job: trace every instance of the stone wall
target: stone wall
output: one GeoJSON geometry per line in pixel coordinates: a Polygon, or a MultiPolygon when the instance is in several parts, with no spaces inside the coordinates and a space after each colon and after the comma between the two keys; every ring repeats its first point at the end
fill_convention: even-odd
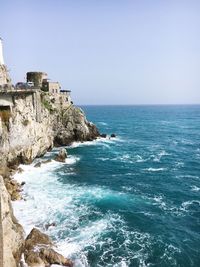
{"type": "Polygon", "coordinates": [[[0,97],[0,106],[8,106],[12,107],[13,105],[13,99],[11,94],[5,94],[7,93],[2,94],[1,92],[0,97]]]}

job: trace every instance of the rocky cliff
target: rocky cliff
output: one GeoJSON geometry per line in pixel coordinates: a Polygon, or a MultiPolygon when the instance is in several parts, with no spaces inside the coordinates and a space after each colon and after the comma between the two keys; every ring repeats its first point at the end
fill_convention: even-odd
{"type": "MultiPolygon", "coordinates": [[[[3,103],[9,104],[0,106],[0,174],[4,175],[4,180],[0,175],[0,266],[7,267],[17,267],[19,263],[24,242],[23,230],[13,215],[12,208],[10,202],[10,196],[15,199],[15,194],[18,190],[18,185],[11,180],[8,173],[17,167],[19,163],[30,163],[34,158],[42,156],[46,152],[54,147],[54,145],[58,146],[67,145],[74,141],[83,141],[92,140],[98,137],[99,133],[94,124],[88,122],[82,110],[71,103],[66,102],[64,97],[57,95],[53,95],[38,90],[30,92],[14,92],[6,97],[3,103]]],[[[45,257],[44,262],[47,260],[45,257]]],[[[56,258],[58,256],[54,254],[56,258]]]]}
{"type": "Polygon", "coordinates": [[[2,176],[0,176],[0,266],[5,267],[13,267],[17,266],[17,265],[20,260],[24,244],[24,234],[22,226],[19,224],[13,214],[12,206],[11,205],[10,196],[7,191],[5,186],[4,183],[2,176]]]}
{"type": "Polygon", "coordinates": [[[34,158],[42,156],[46,151],[50,149],[55,145],[67,145],[74,141],[83,141],[95,139],[99,134],[98,130],[92,123],[88,122],[82,110],[70,103],[65,103],[63,98],[58,95],[53,96],[38,90],[37,92],[28,94],[17,94],[12,97],[13,104],[10,111],[6,110],[7,114],[0,112],[0,163],[5,164],[5,161],[10,164],[25,163],[30,163],[34,158]]]}

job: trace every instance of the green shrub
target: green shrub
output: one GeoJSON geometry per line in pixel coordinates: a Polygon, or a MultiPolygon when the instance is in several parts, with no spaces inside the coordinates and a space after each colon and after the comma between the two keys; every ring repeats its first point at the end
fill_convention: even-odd
{"type": "Polygon", "coordinates": [[[50,102],[45,99],[42,99],[42,102],[45,108],[51,112],[53,111],[53,107],[52,107],[51,103],[48,103],[50,102]]]}

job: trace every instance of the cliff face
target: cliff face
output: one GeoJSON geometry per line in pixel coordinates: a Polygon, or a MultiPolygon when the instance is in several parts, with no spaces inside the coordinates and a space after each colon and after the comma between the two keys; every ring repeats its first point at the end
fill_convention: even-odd
{"type": "MultiPolygon", "coordinates": [[[[13,214],[8,191],[13,188],[14,182],[8,179],[10,174],[5,169],[12,171],[20,163],[29,163],[35,158],[41,156],[55,145],[67,145],[74,141],[81,141],[92,140],[99,136],[98,130],[92,123],[88,122],[82,110],[67,102],[65,97],[60,95],[51,95],[38,90],[33,92],[28,90],[25,92],[20,92],[0,93],[0,173],[5,177],[0,176],[0,266],[7,267],[17,267],[23,250],[24,239],[23,234],[23,230],[16,220],[13,214]],[[7,168],[6,165],[12,168],[7,168]],[[7,187],[6,190],[5,183],[7,187]]],[[[16,186],[14,189],[18,190],[16,186]]]]}
{"type": "Polygon", "coordinates": [[[33,95],[23,95],[15,96],[14,99],[12,109],[10,112],[10,118],[1,117],[0,122],[0,151],[3,156],[2,162],[4,160],[11,163],[14,159],[18,163],[27,163],[31,162],[34,158],[40,156],[46,152],[48,148],[53,146],[53,133],[51,125],[51,119],[48,111],[44,108],[40,110],[41,121],[38,121],[36,111],[36,107],[34,106],[33,95]]]}
{"type": "Polygon", "coordinates": [[[83,141],[95,139],[99,134],[97,128],[92,123],[88,122],[82,110],[69,103],[65,103],[65,99],[58,95],[53,96],[43,92],[39,92],[32,94],[19,94],[12,97],[13,105],[9,115],[5,119],[5,115],[0,117],[0,164],[6,161],[13,164],[18,163],[29,163],[36,157],[43,155],[47,150],[52,148],[54,144],[57,145],[67,145],[74,141],[83,141]]]}
{"type": "Polygon", "coordinates": [[[19,224],[13,214],[12,208],[10,200],[10,196],[6,190],[2,176],[0,176],[0,266],[5,267],[14,267],[18,266],[18,262],[20,261],[21,255],[22,250],[24,245],[24,235],[22,226],[19,224]]]}
{"type": "Polygon", "coordinates": [[[54,123],[54,128],[55,136],[54,140],[56,145],[65,145],[69,144],[74,141],[90,141],[96,138],[99,134],[99,133],[95,125],[87,121],[84,113],[81,109],[72,105],[60,116],[60,120],[59,123],[54,123]]]}

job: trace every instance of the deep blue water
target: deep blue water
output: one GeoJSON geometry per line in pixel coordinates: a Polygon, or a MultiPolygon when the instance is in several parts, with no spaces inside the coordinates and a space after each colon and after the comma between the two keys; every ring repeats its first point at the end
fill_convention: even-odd
{"type": "MultiPolygon", "coordinates": [[[[162,267],[179,266],[183,267],[200,266],[200,106],[83,106],[88,118],[96,124],[102,133],[117,133],[117,139],[108,139],[92,143],[80,144],[67,148],[70,159],[75,161],[70,164],[64,164],[52,169],[47,182],[43,182],[50,203],[49,208],[53,204],[54,208],[48,214],[50,221],[55,220],[58,227],[48,231],[59,244],[68,244],[66,248],[70,250],[69,254],[75,261],[76,266],[106,267],[117,266],[149,266],[162,267]]],[[[34,195],[34,190],[38,185],[33,185],[27,194],[34,195]]],[[[40,227],[48,220],[44,216],[44,220],[40,219],[40,227]]],[[[47,157],[53,157],[51,152],[47,157]]],[[[43,208],[48,207],[47,202],[43,208]]]]}

